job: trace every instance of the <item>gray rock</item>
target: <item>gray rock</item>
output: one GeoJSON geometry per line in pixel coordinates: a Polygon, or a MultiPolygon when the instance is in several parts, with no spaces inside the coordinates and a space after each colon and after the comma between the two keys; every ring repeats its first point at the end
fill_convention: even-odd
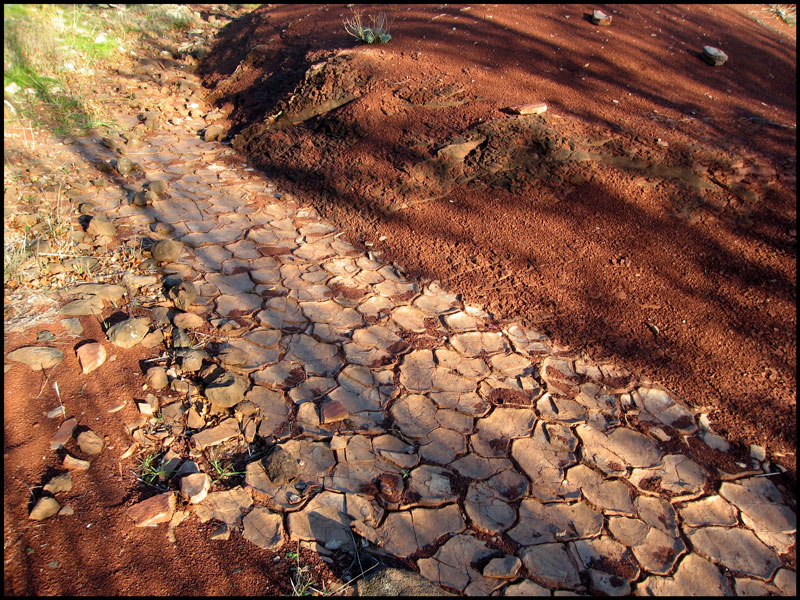
{"type": "Polygon", "coordinates": [[[514,556],[506,555],[501,558],[494,558],[484,567],[483,572],[484,577],[488,577],[504,579],[514,579],[517,575],[522,565],[520,559],[514,556]]]}
{"type": "Polygon", "coordinates": [[[209,493],[203,502],[195,506],[195,512],[203,524],[212,518],[221,521],[230,527],[234,526],[242,519],[242,512],[248,509],[253,503],[252,497],[240,485],[229,490],[209,493]]]}
{"type": "Polygon", "coordinates": [[[151,248],[152,258],[158,262],[173,262],[179,257],[183,248],[183,243],[167,239],[166,239],[156,242],[151,248]]]}
{"type": "Polygon", "coordinates": [[[593,24],[601,26],[609,26],[612,21],[612,16],[608,15],[603,12],[599,10],[593,10],[592,15],[592,20],[593,24]]]}
{"type": "Polygon", "coordinates": [[[196,313],[184,312],[173,316],[173,324],[181,329],[196,329],[203,326],[205,323],[205,319],[196,313]]]}
{"type": "Polygon", "coordinates": [[[637,590],[651,596],[727,596],[732,594],[727,581],[713,564],[693,553],[685,557],[680,564],[672,577],[650,576],[637,585],[637,590]]]}
{"type": "Polygon", "coordinates": [[[181,356],[181,366],[184,372],[192,373],[198,371],[202,368],[203,360],[207,359],[208,355],[204,351],[198,350],[190,350],[181,356]]]}
{"type": "Polygon", "coordinates": [[[105,362],[107,355],[105,348],[102,344],[95,342],[81,345],[76,351],[78,359],[84,374],[88,374],[101,366],[105,362]]]}
{"type": "Polygon", "coordinates": [[[62,319],[61,322],[62,326],[67,334],[73,336],[79,336],[83,331],[83,327],[79,319],[75,318],[69,318],[67,319],[62,319]]]}
{"type": "Polygon", "coordinates": [[[37,334],[37,341],[42,342],[47,342],[55,340],[56,338],[55,334],[47,330],[43,330],[37,334]]]}
{"type": "Polygon", "coordinates": [[[184,476],[180,479],[180,488],[183,495],[193,504],[197,504],[203,501],[207,495],[211,485],[210,477],[204,473],[197,472],[188,474],[184,476]]]}
{"type": "Polygon", "coordinates": [[[198,295],[196,286],[190,282],[184,281],[170,289],[168,295],[178,309],[186,311],[190,305],[193,304],[198,295]]]}
{"type": "MultiPolygon", "coordinates": [[[[89,256],[82,256],[78,257],[61,260],[61,263],[65,268],[73,270],[80,273],[86,273],[98,266],[99,262],[96,258],[89,256]]],[[[79,313],[83,315],[87,313],[79,313]]],[[[61,314],[67,314],[66,312],[61,314]]],[[[71,314],[77,314],[76,312],[71,314]]]]}
{"type": "Polygon", "coordinates": [[[89,296],[91,297],[74,300],[66,304],[59,309],[59,314],[67,316],[76,316],[97,315],[102,313],[103,307],[103,300],[98,296],[89,296]]]}
{"type": "Polygon", "coordinates": [[[722,66],[728,59],[727,54],[721,50],[710,46],[704,46],[702,56],[705,61],[712,66],[722,66]]]}
{"type": "Polygon", "coordinates": [[[520,551],[520,557],[531,576],[539,580],[546,585],[554,587],[562,587],[574,590],[581,586],[581,581],[576,566],[565,545],[557,543],[551,543],[527,547],[520,551]]]}
{"type": "Polygon", "coordinates": [[[66,454],[62,462],[63,466],[68,469],[75,470],[88,470],[90,466],[90,462],[85,460],[78,459],[74,457],[69,454],[66,454]]]}
{"type": "Polygon", "coordinates": [[[116,169],[121,175],[126,176],[134,169],[134,163],[128,158],[123,156],[118,158],[115,165],[116,169]]]}
{"type": "Polygon", "coordinates": [[[161,196],[165,194],[167,190],[167,182],[162,180],[155,180],[148,183],[148,189],[158,195],[161,196]]]}
{"type": "Polygon", "coordinates": [[[182,348],[190,348],[192,345],[192,341],[188,334],[185,330],[178,327],[172,327],[172,344],[175,349],[182,348]]]}
{"type": "Polygon", "coordinates": [[[203,138],[206,142],[223,139],[225,130],[223,126],[218,124],[214,124],[207,127],[203,135],[203,138]]]}
{"type": "Polygon", "coordinates": [[[169,522],[171,519],[175,509],[176,499],[174,493],[170,491],[152,497],[148,499],[133,505],[127,509],[126,514],[134,521],[134,525],[138,527],[154,526],[160,523],[169,522]]]}
{"type": "Polygon", "coordinates": [[[207,385],[205,392],[208,399],[212,404],[222,408],[228,408],[234,406],[243,400],[249,384],[247,379],[239,375],[228,372],[224,372],[207,385]]]}
{"type": "Polygon", "coordinates": [[[63,353],[58,349],[49,347],[27,346],[15,350],[7,355],[7,358],[13,361],[22,363],[28,366],[33,370],[39,370],[53,367],[58,364],[63,360],[63,353]]]}
{"type": "MultiPolygon", "coordinates": [[[[419,559],[418,564],[421,574],[430,580],[453,589],[463,592],[472,581],[480,580],[480,574],[471,565],[494,554],[485,544],[474,537],[466,534],[453,535],[431,558],[419,559]]],[[[499,586],[500,582],[495,581],[494,585],[499,586]]]]}
{"type": "Polygon", "coordinates": [[[149,330],[148,319],[132,317],[116,324],[109,328],[106,333],[109,340],[113,345],[122,348],[130,348],[140,343],[149,330]]]}

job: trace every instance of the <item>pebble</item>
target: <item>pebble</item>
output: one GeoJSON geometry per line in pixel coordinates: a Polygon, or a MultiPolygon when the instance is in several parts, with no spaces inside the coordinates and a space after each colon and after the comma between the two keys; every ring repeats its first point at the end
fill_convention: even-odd
{"type": "Polygon", "coordinates": [[[605,14],[603,11],[595,9],[592,13],[592,21],[595,25],[604,26],[609,26],[612,21],[612,16],[605,14]]]}
{"type": "Polygon", "coordinates": [[[77,426],[77,421],[75,418],[71,418],[63,422],[53,437],[51,438],[50,445],[51,450],[58,450],[64,447],[64,446],[71,438],[74,431],[77,426]]]}
{"type": "Polygon", "coordinates": [[[703,49],[702,56],[705,61],[712,66],[721,66],[729,59],[726,53],[719,49],[711,46],[704,46],[703,49]]]}
{"type": "Polygon", "coordinates": [[[64,467],[73,470],[88,470],[90,466],[89,461],[78,459],[74,457],[67,453],[64,458],[62,463],[64,467]]]}
{"type": "Polygon", "coordinates": [[[106,350],[102,344],[96,342],[81,345],[76,352],[78,359],[81,365],[83,374],[88,374],[101,366],[106,360],[107,354],[106,350]]]}
{"type": "Polygon", "coordinates": [[[116,229],[113,223],[107,218],[101,215],[96,215],[91,219],[87,228],[86,233],[92,236],[106,236],[113,237],[116,233],[116,229]]]}
{"type": "Polygon", "coordinates": [[[67,492],[71,490],[73,485],[71,473],[63,473],[65,474],[58,475],[50,479],[47,484],[44,485],[43,490],[53,494],[55,494],[62,492],[67,492]]]}
{"type": "Polygon", "coordinates": [[[59,512],[60,506],[58,502],[53,497],[42,497],[37,502],[29,515],[29,519],[36,520],[42,520],[51,517],[59,512]]]}
{"type": "Polygon", "coordinates": [[[99,454],[102,450],[104,445],[103,439],[93,431],[87,430],[79,434],[77,438],[77,442],[82,451],[86,454],[93,455],[99,454]]]}

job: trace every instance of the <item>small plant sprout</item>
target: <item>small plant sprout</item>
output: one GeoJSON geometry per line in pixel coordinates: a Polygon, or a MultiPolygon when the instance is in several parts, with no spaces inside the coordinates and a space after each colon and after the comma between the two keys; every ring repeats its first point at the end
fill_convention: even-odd
{"type": "Polygon", "coordinates": [[[156,487],[155,483],[158,478],[168,476],[173,470],[166,469],[159,452],[153,452],[143,458],[138,470],[138,475],[141,481],[149,485],[156,487]]]}
{"type": "Polygon", "coordinates": [[[392,36],[389,33],[390,24],[387,23],[386,13],[381,13],[376,16],[370,16],[371,26],[364,26],[362,19],[361,11],[357,10],[353,10],[353,18],[344,20],[344,28],[347,33],[357,39],[366,44],[383,43],[390,41],[392,36]]]}
{"type": "Polygon", "coordinates": [[[242,475],[246,473],[233,470],[232,465],[223,465],[219,459],[212,454],[211,458],[208,460],[218,475],[218,477],[212,482],[215,484],[223,479],[225,479],[237,475],[242,475]]]}

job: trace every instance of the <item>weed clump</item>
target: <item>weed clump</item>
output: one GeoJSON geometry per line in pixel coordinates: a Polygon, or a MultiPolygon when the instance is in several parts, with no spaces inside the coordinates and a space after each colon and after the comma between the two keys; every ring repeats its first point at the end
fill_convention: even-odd
{"type": "Polygon", "coordinates": [[[363,24],[361,12],[353,10],[353,18],[344,20],[344,28],[347,33],[357,39],[366,44],[383,43],[390,41],[392,36],[389,33],[390,24],[387,23],[387,19],[385,13],[381,13],[376,16],[370,16],[371,27],[363,24]]]}

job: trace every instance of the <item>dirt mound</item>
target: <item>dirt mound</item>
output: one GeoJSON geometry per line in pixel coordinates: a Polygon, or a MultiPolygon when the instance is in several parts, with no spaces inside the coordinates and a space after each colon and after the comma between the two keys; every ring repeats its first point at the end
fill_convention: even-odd
{"type": "Polygon", "coordinates": [[[394,21],[389,44],[360,47],[341,27],[350,11],[334,4],[263,7],[225,29],[199,70],[211,98],[226,114],[233,146],[274,179],[351,234],[348,239],[404,266],[411,275],[435,280],[503,319],[519,320],[597,358],[612,357],[674,389],[691,404],[707,409],[716,428],[743,444],[767,444],[779,463],[794,471],[795,410],[796,178],[796,55],[793,29],[752,6],[618,6],[611,27],[599,27],[577,6],[395,5],[389,12],[394,21]],[[719,46],[730,58],[721,68],[702,61],[703,45],[719,46]],[[545,101],[549,108],[543,115],[516,115],[507,107],[545,101]]]}

